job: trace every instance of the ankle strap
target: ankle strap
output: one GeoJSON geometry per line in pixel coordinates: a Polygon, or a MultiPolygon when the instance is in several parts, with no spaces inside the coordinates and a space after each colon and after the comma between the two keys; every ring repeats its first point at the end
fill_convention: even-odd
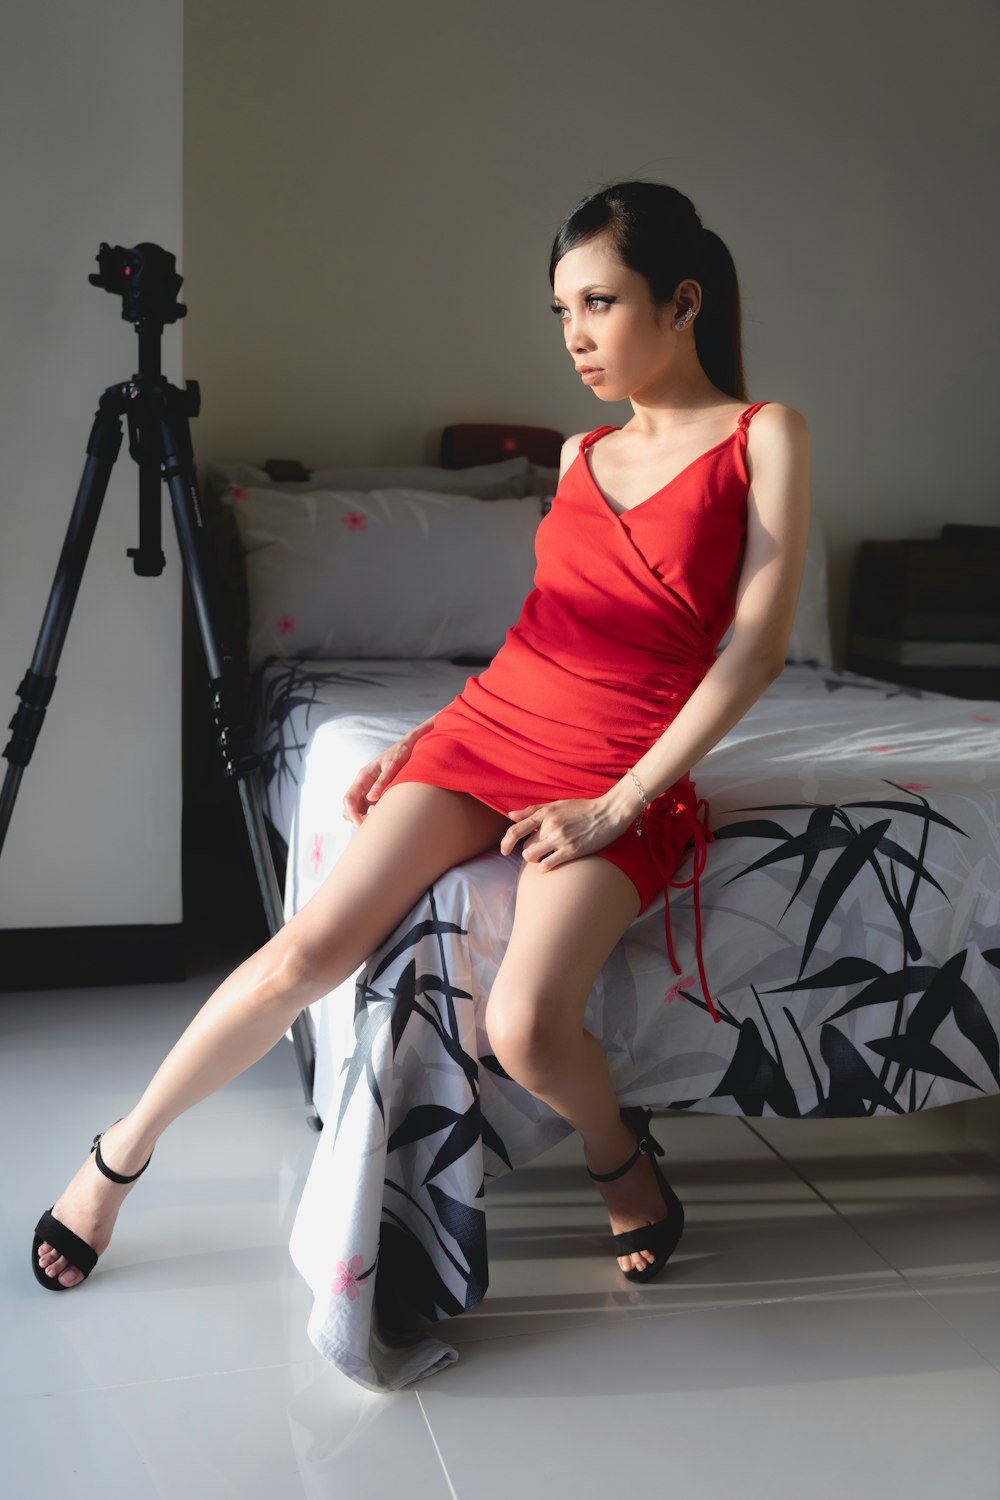
{"type": "Polygon", "coordinates": [[[609,1181],[619,1178],[634,1165],[640,1155],[648,1153],[649,1145],[647,1138],[644,1134],[638,1144],[636,1149],[627,1161],[620,1167],[606,1174],[598,1174],[588,1170],[590,1177],[595,1180],[602,1181],[609,1181]]]}
{"type": "Polygon", "coordinates": [[[152,1154],[143,1167],[133,1175],[125,1175],[117,1173],[107,1165],[102,1155],[99,1142],[104,1132],[100,1132],[94,1138],[94,1143],[91,1150],[96,1152],[96,1163],[100,1171],[108,1178],[120,1184],[125,1184],[135,1181],[148,1167],[152,1154]]]}

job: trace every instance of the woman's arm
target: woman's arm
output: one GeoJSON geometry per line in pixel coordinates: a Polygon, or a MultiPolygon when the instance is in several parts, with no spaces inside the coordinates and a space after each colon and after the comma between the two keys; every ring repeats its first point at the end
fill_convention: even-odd
{"type": "MultiPolygon", "coordinates": [[[[810,432],[800,412],[774,402],[759,410],[748,432],[747,445],[751,483],[748,494],[746,546],[738,589],[732,639],[670,724],[634,767],[650,802],[694,766],[741,718],[783,669],[803,576],[810,521],[810,432]]],[[[642,812],[642,802],[628,771],[604,796],[625,822],[642,812]]]]}

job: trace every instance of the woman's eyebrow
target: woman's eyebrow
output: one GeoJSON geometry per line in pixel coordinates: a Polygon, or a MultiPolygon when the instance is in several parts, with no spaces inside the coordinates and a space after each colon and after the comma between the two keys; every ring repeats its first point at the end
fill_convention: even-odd
{"type": "MultiPolygon", "coordinates": [[[[579,289],[578,296],[584,296],[600,289],[601,284],[592,284],[579,289]]],[[[561,301],[561,298],[554,294],[554,300],[561,301]]]]}

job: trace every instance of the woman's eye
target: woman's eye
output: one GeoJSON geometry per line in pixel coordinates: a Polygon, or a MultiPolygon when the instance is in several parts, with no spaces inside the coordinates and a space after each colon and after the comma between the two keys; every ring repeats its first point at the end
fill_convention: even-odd
{"type": "MultiPolygon", "coordinates": [[[[590,306],[595,303],[600,303],[607,306],[613,302],[614,298],[609,298],[597,296],[591,296],[586,299],[587,306],[590,306]]],[[[564,321],[561,315],[566,309],[559,304],[552,303],[551,310],[556,314],[560,321],[564,321]]]]}

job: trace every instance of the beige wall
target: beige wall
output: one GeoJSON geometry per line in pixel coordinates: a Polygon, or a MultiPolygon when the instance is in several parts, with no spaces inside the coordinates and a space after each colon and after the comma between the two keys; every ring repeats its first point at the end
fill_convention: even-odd
{"type": "Polygon", "coordinates": [[[679,186],[731,248],[741,278],[749,399],[778,399],[803,411],[814,434],[814,502],[829,540],[835,663],[842,666],[850,569],[860,537],[936,536],[941,520],[995,521],[997,117],[993,102],[998,11],[984,0],[957,0],[953,5],[777,4],[568,3],[370,0],[351,5],[320,0],[196,0],[185,12],[185,374],[200,381],[204,412],[192,425],[198,461],[299,456],[305,463],[434,461],[441,426],[459,420],[527,421],[573,431],[629,419],[628,403],[604,404],[576,382],[548,301],[547,258],[554,230],[580,196],[615,178],[650,177],[679,186]]]}

